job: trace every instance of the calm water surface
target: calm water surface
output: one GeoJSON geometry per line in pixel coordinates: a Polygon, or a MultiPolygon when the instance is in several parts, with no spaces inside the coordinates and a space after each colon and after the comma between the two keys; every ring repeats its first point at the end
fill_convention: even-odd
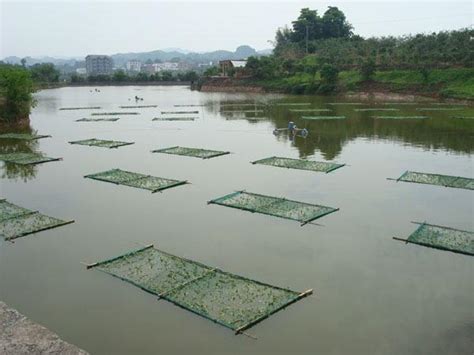
{"type": "Polygon", "coordinates": [[[451,118],[456,115],[474,117],[472,107],[454,111],[416,111],[424,107],[448,107],[423,103],[415,105],[385,105],[368,101],[358,106],[333,106],[334,98],[199,93],[183,87],[102,87],[98,93],[86,87],[48,90],[36,94],[38,104],[31,116],[31,129],[53,137],[30,143],[0,142],[1,151],[36,150],[64,160],[26,168],[3,166],[0,195],[19,205],[64,219],[76,219],[74,224],[18,239],[15,244],[0,242],[0,299],[93,354],[472,354],[474,347],[474,258],[394,241],[393,236],[407,237],[416,227],[409,221],[424,221],[473,231],[474,191],[388,181],[408,170],[474,177],[474,120],[451,118]],[[160,249],[258,280],[298,290],[315,289],[315,297],[306,298],[249,330],[258,340],[236,335],[228,330],[100,272],[85,269],[79,262],[94,262],[137,248],[143,243],[152,243],[160,249]],[[320,225],[301,226],[296,222],[205,204],[209,200],[240,189],[341,208],[336,212],[317,221],[320,225]],[[113,168],[119,168],[158,176],[189,180],[191,184],[156,193],[84,179],[85,175],[113,168]],[[311,102],[311,107],[333,109],[321,115],[347,115],[346,120],[308,122],[298,118],[305,113],[288,111],[304,108],[279,106],[260,114],[219,113],[236,108],[221,106],[228,103],[256,101],[311,102]],[[345,167],[328,174],[253,165],[248,162],[270,156],[301,157],[347,163],[345,167]],[[207,160],[151,153],[152,149],[178,145],[230,151],[234,154],[207,160]],[[102,106],[105,111],[139,111],[139,116],[124,116],[117,122],[74,122],[90,115],[90,111],[59,111],[59,107],[102,106]],[[161,111],[175,110],[174,104],[200,104],[206,107],[182,107],[178,110],[200,110],[195,122],[151,122],[161,111]],[[89,138],[132,141],[136,144],[112,150],[69,144],[69,141],[89,138]],[[272,130],[286,126],[290,119],[310,131],[308,138],[291,138],[285,133],[274,135],[272,130]],[[409,121],[373,119],[374,115],[428,115],[430,119],[409,121]],[[134,95],[145,98],[140,104],[157,104],[160,108],[118,109],[118,105],[134,105],[134,95]],[[393,112],[354,112],[354,108],[369,107],[400,108],[393,112]],[[267,118],[254,122],[252,116],[267,118]]]}

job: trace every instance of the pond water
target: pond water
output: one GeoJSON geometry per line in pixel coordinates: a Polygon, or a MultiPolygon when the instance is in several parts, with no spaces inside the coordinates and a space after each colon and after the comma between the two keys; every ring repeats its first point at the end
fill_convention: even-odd
{"type": "Polygon", "coordinates": [[[407,170],[474,177],[474,119],[459,119],[452,116],[474,117],[474,108],[423,103],[401,105],[359,100],[359,105],[330,105],[342,98],[202,93],[183,87],[135,87],[63,88],[38,92],[37,104],[31,115],[31,130],[53,136],[33,142],[0,141],[1,151],[34,150],[64,160],[24,168],[9,164],[1,169],[0,195],[13,203],[60,218],[76,220],[73,224],[17,239],[15,243],[0,242],[0,299],[59,334],[62,338],[94,354],[431,354],[471,354],[474,348],[474,261],[472,257],[395,241],[394,236],[405,238],[417,227],[409,221],[423,221],[474,231],[474,191],[391,181],[407,170]],[[148,243],[168,252],[250,278],[296,290],[314,289],[314,295],[294,304],[249,330],[258,340],[239,335],[103,273],[86,269],[80,262],[92,262],[112,257],[148,243]],[[205,203],[210,200],[241,189],[259,193],[340,208],[340,210],[303,227],[296,222],[205,203]],[[91,180],[83,176],[114,168],[192,182],[154,195],[148,191],[91,180]],[[340,162],[348,165],[328,174],[249,164],[270,155],[340,162]],[[229,151],[233,153],[208,160],[165,154],[152,154],[150,150],[176,145],[229,151]],[[75,122],[95,111],[59,111],[60,107],[101,106],[104,111],[137,111],[140,115],[121,116],[117,122],[75,122]],[[130,141],[136,144],[113,149],[73,145],[67,142],[90,138],[130,141]],[[196,121],[151,121],[163,111],[199,110],[196,121]],[[306,105],[275,105],[261,113],[220,113],[231,110],[256,110],[253,106],[228,105],[254,102],[311,103],[306,105]],[[307,138],[272,132],[276,128],[285,128],[290,120],[309,131],[307,138]],[[301,120],[301,115],[346,115],[344,120],[301,120]],[[155,105],[159,108],[119,109],[119,105],[135,105],[134,95],[144,98],[137,105],[155,105]],[[407,120],[379,119],[372,116],[429,116],[425,119],[407,120]],[[365,108],[396,108],[400,111],[354,111],[365,108]],[[294,112],[307,107],[332,110],[325,112],[294,112]],[[177,107],[173,105],[205,105],[194,107],[177,107]]]}

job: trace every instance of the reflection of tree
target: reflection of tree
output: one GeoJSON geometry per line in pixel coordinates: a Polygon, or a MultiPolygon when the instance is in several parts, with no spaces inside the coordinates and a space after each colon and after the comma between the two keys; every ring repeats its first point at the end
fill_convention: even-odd
{"type": "MultiPolygon", "coordinates": [[[[37,169],[35,165],[23,165],[5,162],[3,167],[2,178],[15,179],[21,179],[25,182],[36,177],[37,169]]],[[[3,139],[0,142],[0,154],[7,153],[24,152],[28,153],[37,152],[38,140],[3,139]]],[[[34,134],[34,132],[29,125],[28,127],[15,128],[11,127],[0,129],[0,133],[23,133],[34,134]]]]}
{"type": "MultiPolygon", "coordinates": [[[[337,158],[341,152],[345,144],[357,138],[374,138],[407,143],[429,149],[440,149],[467,154],[474,152],[474,119],[452,119],[453,112],[428,112],[429,119],[409,120],[376,119],[372,117],[377,115],[386,116],[419,116],[420,112],[416,111],[416,106],[401,107],[400,111],[390,112],[355,112],[353,106],[329,106],[326,101],[330,102],[337,101],[333,98],[315,97],[296,97],[291,101],[312,102],[312,108],[330,108],[332,112],[291,112],[288,107],[271,106],[264,108],[263,116],[273,123],[276,128],[286,128],[289,121],[293,121],[301,128],[306,128],[310,131],[307,138],[296,138],[293,143],[298,149],[301,157],[311,156],[317,151],[321,152],[325,159],[330,160],[337,158]],[[303,120],[299,118],[304,115],[329,115],[346,116],[346,120],[303,120]]],[[[293,137],[287,134],[278,134],[276,139],[286,141],[293,137]]],[[[242,115],[242,118],[251,119],[251,115],[242,115]]],[[[283,100],[288,101],[288,97],[283,100]]]]}

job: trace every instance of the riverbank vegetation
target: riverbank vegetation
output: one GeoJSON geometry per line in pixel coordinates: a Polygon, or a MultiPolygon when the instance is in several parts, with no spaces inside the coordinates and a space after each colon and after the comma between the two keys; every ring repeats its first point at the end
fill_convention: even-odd
{"type": "Polygon", "coordinates": [[[13,123],[25,120],[27,119],[34,102],[32,95],[35,90],[35,85],[31,75],[31,72],[21,66],[5,65],[1,64],[0,67],[0,123],[13,123]]]}
{"type": "Polygon", "coordinates": [[[250,57],[245,68],[246,83],[250,85],[260,85],[266,89],[298,94],[330,93],[340,91],[355,91],[373,88],[397,91],[409,91],[445,97],[466,98],[474,99],[474,55],[472,49],[471,39],[474,35],[474,30],[471,29],[396,37],[364,38],[354,33],[352,25],[348,22],[343,12],[336,7],[329,8],[321,17],[316,10],[302,9],[298,18],[292,22],[292,28],[286,27],[277,30],[273,55],[262,57],[250,57]]]}
{"type": "Polygon", "coordinates": [[[136,74],[130,74],[122,70],[117,70],[111,75],[80,76],[75,74],[71,76],[71,83],[75,84],[88,83],[94,84],[95,83],[134,83],[157,82],[195,82],[198,78],[198,74],[194,71],[179,72],[174,74],[170,71],[164,71],[151,74],[148,74],[144,72],[140,72],[136,74]]]}

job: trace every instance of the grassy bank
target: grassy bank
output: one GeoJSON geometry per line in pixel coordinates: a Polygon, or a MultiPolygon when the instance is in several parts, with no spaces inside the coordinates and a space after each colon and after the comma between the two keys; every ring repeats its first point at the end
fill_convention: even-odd
{"type": "MultiPolygon", "coordinates": [[[[444,98],[450,98],[474,100],[474,69],[470,68],[456,68],[452,69],[434,69],[424,73],[418,70],[402,70],[376,71],[371,81],[363,81],[362,77],[358,71],[341,71],[338,76],[338,82],[336,91],[340,92],[357,91],[385,91],[414,93],[418,94],[444,98]]],[[[277,91],[296,94],[312,94],[317,93],[320,83],[319,72],[314,75],[307,73],[300,73],[290,77],[268,80],[247,80],[246,85],[258,85],[263,87],[269,91],[277,91]]]]}

